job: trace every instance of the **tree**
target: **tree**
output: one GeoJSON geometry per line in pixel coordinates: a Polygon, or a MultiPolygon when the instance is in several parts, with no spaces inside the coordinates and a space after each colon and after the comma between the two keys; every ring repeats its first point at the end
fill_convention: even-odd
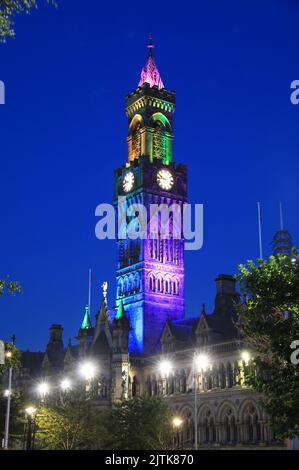
{"type": "MultiPolygon", "coordinates": [[[[15,37],[14,22],[14,17],[21,13],[25,13],[29,14],[32,10],[37,8],[38,4],[37,0],[0,0],[0,41],[4,42],[8,38],[15,37]]],[[[49,3],[56,4],[53,0],[45,0],[49,3]]]]}
{"type": "Polygon", "coordinates": [[[103,425],[102,444],[104,449],[123,450],[149,450],[166,449],[169,445],[171,441],[171,415],[170,410],[165,401],[158,397],[137,397],[132,399],[123,401],[116,405],[103,416],[103,425]]]}
{"type": "Polygon", "coordinates": [[[15,281],[10,281],[8,277],[9,276],[7,276],[2,279],[0,279],[0,296],[4,295],[5,292],[8,292],[10,294],[20,293],[22,291],[21,287],[19,283],[15,281]]]}
{"type": "Polygon", "coordinates": [[[272,421],[272,425],[277,436],[281,438],[287,437],[291,438],[299,435],[299,366],[291,360],[291,356],[294,351],[290,348],[293,341],[299,340],[299,263],[294,261],[283,255],[271,256],[268,260],[259,260],[256,264],[252,261],[248,261],[247,265],[241,265],[237,279],[240,285],[241,291],[245,296],[244,304],[238,307],[240,317],[240,328],[245,340],[252,346],[257,353],[254,363],[257,374],[250,373],[246,382],[263,394],[263,404],[272,421]]]}
{"type": "Polygon", "coordinates": [[[36,420],[37,429],[36,434],[36,447],[45,450],[65,450],[88,449],[94,449],[99,447],[99,439],[101,427],[101,413],[92,405],[91,401],[86,399],[85,391],[79,388],[76,388],[64,393],[52,404],[41,406],[38,410],[36,420]]]}
{"type": "Polygon", "coordinates": [[[15,370],[20,368],[21,366],[21,353],[19,349],[12,343],[8,342],[5,342],[5,349],[6,353],[5,358],[5,364],[0,364],[0,377],[5,373],[7,369],[11,367],[15,370]],[[11,354],[9,357],[6,352],[10,352],[11,354]]]}

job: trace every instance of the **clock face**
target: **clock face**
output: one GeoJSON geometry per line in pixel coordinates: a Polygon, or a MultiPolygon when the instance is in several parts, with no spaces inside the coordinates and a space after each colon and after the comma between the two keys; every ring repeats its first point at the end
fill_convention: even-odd
{"type": "Polygon", "coordinates": [[[172,173],[168,170],[164,169],[162,169],[158,172],[157,177],[157,182],[160,187],[165,190],[170,190],[173,186],[174,181],[172,173]]]}
{"type": "Polygon", "coordinates": [[[128,192],[132,190],[134,184],[135,178],[134,174],[131,171],[127,173],[126,174],[123,179],[123,190],[126,192],[128,192]]]}

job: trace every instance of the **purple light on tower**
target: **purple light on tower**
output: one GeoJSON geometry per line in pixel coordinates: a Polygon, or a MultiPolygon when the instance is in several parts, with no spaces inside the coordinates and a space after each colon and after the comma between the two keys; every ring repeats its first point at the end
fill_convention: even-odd
{"type": "Polygon", "coordinates": [[[154,60],[152,50],[155,47],[152,43],[152,37],[150,34],[150,41],[148,46],[149,50],[149,55],[147,63],[143,68],[141,73],[141,77],[138,86],[142,86],[145,83],[149,83],[150,87],[157,86],[159,90],[164,88],[164,86],[158,70],[154,60]]]}
{"type": "MultiPolygon", "coordinates": [[[[185,166],[173,163],[173,115],[175,107],[175,93],[166,90],[155,64],[152,51],[153,45],[150,39],[148,63],[142,72],[139,86],[126,97],[126,112],[128,119],[128,163],[115,171],[114,190],[114,204],[117,209],[118,196],[126,196],[128,206],[137,203],[143,204],[150,215],[150,204],[164,204],[169,207],[173,204],[181,205],[181,217],[183,218],[183,205],[187,200],[187,171],[185,166]]],[[[148,224],[147,239],[128,240],[117,240],[118,262],[116,277],[117,285],[116,306],[122,302],[126,314],[130,320],[131,328],[129,340],[130,353],[139,354],[154,352],[159,345],[159,340],[167,318],[178,320],[184,318],[184,239],[173,239],[173,222],[170,223],[169,239],[164,239],[159,231],[157,238],[153,239],[148,224]]],[[[183,233],[183,220],[181,225],[183,233]]]]}

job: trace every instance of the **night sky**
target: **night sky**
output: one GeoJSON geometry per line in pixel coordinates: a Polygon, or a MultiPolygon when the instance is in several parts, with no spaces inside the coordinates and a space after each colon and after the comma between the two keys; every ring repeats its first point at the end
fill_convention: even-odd
{"type": "Polygon", "coordinates": [[[204,204],[204,247],[199,251],[186,253],[186,315],[198,315],[204,301],[208,312],[212,311],[215,292],[214,279],[218,273],[235,273],[239,263],[258,256],[257,201],[262,202],[264,251],[267,256],[271,253],[270,241],[279,225],[279,200],[283,203],[286,227],[292,233],[295,244],[299,245],[298,209],[299,203],[298,125],[299,107],[290,103],[290,83],[299,77],[299,1],[244,1],[178,2],[114,2],[59,0],[58,10],[42,4],[38,12],[20,16],[16,22],[16,38],[0,46],[0,79],[6,84],[6,104],[0,107],[0,146],[1,250],[0,277],[6,274],[22,283],[23,295],[0,297],[1,337],[8,340],[15,332],[19,348],[36,350],[43,349],[48,341],[48,329],[51,323],[62,323],[65,340],[76,335],[82,320],[88,292],[88,267],[93,269],[92,320],[101,300],[100,286],[105,279],[109,283],[109,304],[114,306],[116,253],[115,241],[98,241],[93,232],[97,220],[94,214],[97,204],[113,202],[113,168],[123,165],[127,158],[127,125],[124,106],[124,97],[138,85],[141,68],[146,63],[148,34],[153,33],[156,62],[166,88],[177,90],[174,161],[188,164],[189,202],[204,204]]]}

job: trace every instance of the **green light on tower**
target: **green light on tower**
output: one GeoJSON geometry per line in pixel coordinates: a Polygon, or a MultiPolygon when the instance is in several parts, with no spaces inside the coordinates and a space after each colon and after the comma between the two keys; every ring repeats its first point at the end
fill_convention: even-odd
{"type": "Polygon", "coordinates": [[[118,319],[122,318],[124,315],[124,309],[123,302],[121,299],[118,307],[118,310],[116,314],[115,318],[118,319]]]}
{"type": "Polygon", "coordinates": [[[85,308],[85,313],[83,321],[81,327],[81,329],[89,329],[91,325],[90,326],[89,312],[89,308],[87,304],[85,308]]]}

